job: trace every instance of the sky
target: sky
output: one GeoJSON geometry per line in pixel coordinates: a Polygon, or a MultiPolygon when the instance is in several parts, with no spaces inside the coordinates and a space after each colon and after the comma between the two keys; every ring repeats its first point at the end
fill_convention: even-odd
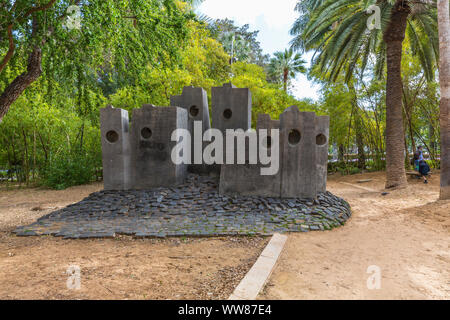
{"type": "MultiPolygon", "coordinates": [[[[198,11],[214,19],[222,19],[227,18],[235,21],[238,26],[249,24],[251,30],[260,30],[258,39],[265,54],[272,54],[277,51],[283,51],[290,46],[291,37],[289,31],[295,20],[298,14],[294,10],[297,0],[206,0],[199,6],[198,11]]],[[[298,75],[293,82],[292,94],[298,99],[309,98],[316,100],[319,96],[318,92],[319,86],[315,85],[311,82],[303,75],[298,75]]],[[[307,54],[302,58],[308,62],[308,67],[311,58],[311,54],[307,54]]]]}

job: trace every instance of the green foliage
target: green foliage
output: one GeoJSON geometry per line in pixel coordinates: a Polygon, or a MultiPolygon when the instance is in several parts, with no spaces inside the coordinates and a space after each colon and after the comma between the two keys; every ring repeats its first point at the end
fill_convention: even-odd
{"type": "Polygon", "coordinates": [[[344,176],[347,175],[352,175],[357,174],[362,172],[362,170],[352,163],[340,162],[336,162],[332,163],[328,163],[328,172],[331,173],[339,173],[344,176]]]}
{"type": "MultiPolygon", "coordinates": [[[[14,57],[0,73],[0,93],[26,68],[29,50],[37,43],[43,43],[42,75],[12,106],[0,126],[0,177],[12,177],[18,183],[35,184],[60,189],[97,180],[102,167],[99,122],[99,110],[107,104],[130,111],[147,103],[162,106],[170,105],[170,96],[180,94],[184,86],[191,85],[205,88],[210,99],[211,88],[231,81],[235,86],[251,88],[253,104],[253,127],[259,114],[266,113],[276,120],[288,106],[297,105],[301,110],[330,115],[330,151],[338,154],[339,161],[330,163],[329,171],[344,174],[385,169],[385,126],[386,114],[385,49],[382,37],[394,1],[379,1],[382,11],[382,30],[368,31],[366,27],[367,15],[364,11],[371,2],[360,0],[299,0],[296,9],[300,14],[292,29],[294,50],[317,50],[309,76],[322,86],[321,98],[316,102],[307,99],[298,100],[288,93],[289,81],[298,72],[305,72],[303,59],[292,50],[276,53],[270,62],[257,41],[258,31],[250,31],[248,25],[236,26],[232,20],[216,20],[194,16],[193,9],[201,0],[107,0],[79,1],[82,15],[81,30],[69,30],[64,24],[69,0],[56,0],[54,6],[21,19],[21,14],[36,5],[42,5],[43,1],[16,0],[14,10],[10,1],[0,7],[0,57],[4,57],[9,47],[6,26],[12,22],[16,47],[14,57]],[[32,32],[32,20],[38,24],[37,37],[32,32]],[[231,47],[237,62],[230,66],[231,47]]],[[[436,80],[437,43],[435,10],[411,1],[415,8],[409,18],[402,62],[405,139],[411,153],[419,143],[431,154],[430,166],[439,167],[439,87],[436,80]]]]}
{"type": "Polygon", "coordinates": [[[373,160],[367,160],[366,163],[366,170],[370,172],[385,170],[386,166],[386,161],[382,159],[376,159],[376,158],[373,160]]]}
{"type": "MultiPolygon", "coordinates": [[[[144,15],[158,0],[139,5],[143,12],[137,12],[137,30],[133,21],[120,21],[119,4],[127,6],[126,2],[118,2],[113,6],[94,1],[82,4],[83,12],[93,17],[86,17],[82,30],[69,32],[62,27],[58,34],[68,37],[61,48],[50,48],[43,62],[43,74],[12,106],[0,126],[0,170],[9,170],[15,182],[40,185],[60,189],[97,180],[101,167],[101,144],[99,125],[99,110],[108,104],[131,111],[148,103],[161,106],[169,106],[170,96],[180,94],[184,86],[192,85],[206,88],[210,99],[211,88],[232,81],[237,87],[249,87],[253,95],[254,125],[259,113],[269,113],[275,120],[288,106],[297,105],[304,111],[317,110],[317,106],[310,100],[299,101],[283,91],[280,84],[269,83],[264,67],[246,62],[240,61],[231,67],[229,63],[230,56],[204,23],[186,20],[185,16],[192,10],[185,2],[176,2],[171,8],[179,11],[170,13],[161,7],[155,7],[150,20],[159,15],[162,22],[161,28],[170,28],[171,19],[185,19],[182,26],[176,26],[163,35],[156,33],[145,39],[147,31],[140,30],[141,25],[149,22],[140,22],[144,15]],[[109,17],[117,22],[117,28],[113,33],[109,26],[102,30],[94,20],[97,15],[101,21],[109,17]],[[88,51],[84,46],[91,28],[102,34],[91,39],[91,44],[99,46],[88,51]],[[129,46],[138,46],[143,50],[148,47],[150,52],[142,54],[129,46]],[[104,47],[99,41],[108,35],[112,36],[104,47]],[[166,38],[177,30],[182,30],[182,36],[172,34],[171,40],[166,38]],[[96,12],[101,8],[110,12],[96,12]],[[71,49],[67,51],[65,47],[70,45],[71,49]],[[127,57],[125,50],[130,50],[127,57]]],[[[0,90],[5,88],[24,67],[26,62],[22,54],[0,74],[0,90]]],[[[238,30],[253,46],[254,53],[260,52],[255,39],[257,33],[247,31],[248,25],[238,30]]],[[[247,61],[254,61],[251,53],[247,61]]]]}
{"type": "MultiPolygon", "coordinates": [[[[70,172],[78,165],[72,162],[79,159],[79,165],[87,168],[86,174],[90,178],[82,178],[82,181],[90,181],[94,178],[89,166],[101,167],[101,149],[99,136],[98,119],[91,121],[87,117],[83,119],[77,114],[77,110],[70,98],[61,96],[55,98],[62,106],[52,107],[45,102],[45,97],[34,87],[12,105],[11,110],[0,125],[0,166],[15,173],[15,179],[19,182],[43,184],[54,187],[68,186],[74,183],[68,181],[76,181],[70,172]],[[59,171],[51,174],[48,168],[55,168],[59,171]],[[62,173],[64,164],[67,164],[66,174],[62,173]],[[61,177],[61,182],[55,183],[55,177],[61,177]]],[[[95,99],[91,96],[91,103],[96,104],[95,99]]],[[[99,113],[97,108],[94,113],[99,113]]]]}
{"type": "Polygon", "coordinates": [[[43,170],[41,183],[45,186],[54,189],[61,190],[73,186],[85,184],[92,182],[98,166],[96,162],[89,153],[70,152],[68,153],[60,153],[50,157],[48,164],[43,170]]]}
{"type": "MultiPolygon", "coordinates": [[[[291,31],[296,37],[293,42],[295,48],[304,48],[308,50],[316,50],[318,55],[314,62],[323,76],[332,81],[336,81],[343,73],[347,82],[354,76],[356,66],[359,64],[363,72],[372,56],[376,57],[375,75],[379,78],[383,77],[386,61],[384,33],[389,24],[392,9],[397,1],[382,1],[376,2],[381,11],[381,29],[368,30],[367,23],[369,16],[366,11],[371,3],[365,0],[309,0],[301,7],[300,12],[306,13],[307,21],[303,20],[297,22],[291,31]]],[[[411,10],[407,24],[406,35],[411,45],[411,54],[417,55],[420,59],[421,65],[428,80],[433,80],[439,48],[437,34],[436,8],[412,1],[405,1],[405,5],[409,6],[411,10]]]]}
{"type": "Polygon", "coordinates": [[[302,59],[300,54],[294,54],[293,49],[287,49],[283,52],[274,52],[274,58],[271,59],[268,68],[269,72],[269,77],[276,83],[283,84],[284,90],[287,91],[289,84],[290,80],[294,78],[297,73],[306,73],[305,63],[307,62],[302,59]]]}
{"type": "Polygon", "coordinates": [[[278,119],[280,114],[287,108],[293,105],[297,105],[301,111],[316,111],[317,107],[315,103],[309,100],[303,100],[299,101],[281,89],[280,85],[269,83],[263,67],[256,65],[239,62],[234,64],[233,65],[233,76],[232,80],[233,84],[239,87],[245,87],[250,88],[252,95],[253,117],[253,124],[255,124],[257,119],[258,114],[269,114],[272,119],[278,119]]]}
{"type": "Polygon", "coordinates": [[[219,19],[210,24],[209,27],[212,37],[218,40],[223,46],[226,52],[231,56],[233,50],[233,57],[238,59],[237,61],[253,64],[257,64],[261,66],[266,66],[268,59],[268,55],[264,55],[257,38],[259,31],[249,31],[249,25],[245,25],[240,27],[235,25],[234,21],[227,19],[221,20],[219,19]]]}
{"type": "Polygon", "coordinates": [[[190,23],[189,29],[191,30],[186,49],[183,53],[181,58],[182,64],[178,66],[170,68],[161,66],[156,68],[149,65],[141,71],[140,78],[140,85],[128,85],[121,88],[109,97],[110,102],[113,106],[131,110],[135,108],[139,108],[145,103],[150,103],[155,105],[166,106],[170,104],[170,96],[180,94],[184,86],[191,85],[201,87],[210,92],[211,87],[216,86],[220,86],[225,82],[229,81],[230,73],[231,69],[228,63],[229,57],[225,52],[221,44],[215,40],[209,37],[209,31],[199,23],[190,23]]]}

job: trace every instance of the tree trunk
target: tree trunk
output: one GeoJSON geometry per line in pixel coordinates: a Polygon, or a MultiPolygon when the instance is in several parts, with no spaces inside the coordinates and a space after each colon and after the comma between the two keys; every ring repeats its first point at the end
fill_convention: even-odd
{"type": "Polygon", "coordinates": [[[429,134],[430,156],[431,160],[436,161],[437,147],[435,139],[435,129],[432,123],[430,123],[429,126],[429,134]]]}
{"type": "MultiPolygon", "coordinates": [[[[353,83],[351,82],[348,84],[349,90],[352,94],[352,106],[353,104],[352,112],[352,116],[354,112],[355,132],[355,136],[356,144],[358,151],[358,168],[362,170],[366,169],[366,163],[365,165],[366,159],[364,149],[363,122],[358,105],[356,90],[353,83]]],[[[351,118],[350,120],[350,128],[351,126],[351,118]]]]}
{"type": "Polygon", "coordinates": [[[42,72],[41,66],[42,60],[42,56],[41,47],[35,46],[30,54],[26,71],[20,75],[8,85],[0,97],[0,123],[8,111],[11,105],[18,99],[25,89],[29,87],[32,83],[38,79],[42,72]]]}
{"type": "Polygon", "coordinates": [[[450,28],[449,5],[449,0],[438,0],[438,16],[439,32],[440,54],[440,68],[439,72],[440,76],[441,95],[440,110],[441,140],[441,185],[440,200],[450,200],[450,28]]]}
{"type": "Polygon", "coordinates": [[[405,161],[404,131],[403,124],[402,87],[401,65],[402,57],[402,45],[405,35],[407,20],[410,10],[407,3],[401,0],[398,0],[393,9],[389,24],[384,34],[384,40],[386,44],[387,64],[386,105],[386,165],[387,175],[386,188],[403,187],[407,185],[406,173],[404,159],[405,161]]]}
{"type": "Polygon", "coordinates": [[[338,160],[341,162],[345,161],[344,160],[345,152],[344,145],[340,144],[338,148],[339,149],[338,152],[338,160]]]}
{"type": "MultiPolygon", "coordinates": [[[[8,85],[0,96],[0,124],[3,118],[9,110],[10,107],[31,84],[39,78],[42,73],[42,51],[40,45],[45,45],[46,37],[50,37],[54,30],[54,28],[47,26],[47,35],[43,37],[39,44],[34,46],[28,58],[27,71],[21,74],[8,85]]],[[[49,0],[47,3],[39,6],[34,6],[23,12],[21,18],[26,20],[30,16],[32,16],[32,31],[31,38],[36,40],[40,31],[40,25],[38,20],[35,15],[36,13],[50,9],[55,4],[57,0],[49,0]]],[[[0,72],[4,69],[12,57],[15,47],[13,36],[13,25],[8,26],[9,48],[7,55],[0,65],[0,72]]],[[[76,0],[72,5],[78,5],[81,0],[76,0]]],[[[63,14],[60,18],[62,21],[68,14],[63,14]]]]}
{"type": "Polygon", "coordinates": [[[358,168],[362,170],[366,168],[366,158],[364,150],[364,144],[363,127],[362,120],[359,114],[358,113],[355,117],[355,129],[356,143],[358,151],[358,168]]]}
{"type": "Polygon", "coordinates": [[[284,91],[287,92],[287,88],[288,78],[289,72],[288,70],[284,70],[283,79],[284,91]]]}

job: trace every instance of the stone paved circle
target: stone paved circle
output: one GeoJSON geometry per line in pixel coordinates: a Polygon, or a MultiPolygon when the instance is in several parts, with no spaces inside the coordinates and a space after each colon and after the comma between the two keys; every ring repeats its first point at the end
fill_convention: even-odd
{"type": "Polygon", "coordinates": [[[344,200],[335,196],[329,192],[320,194],[316,200],[302,199],[285,199],[260,197],[226,196],[220,195],[218,191],[218,178],[206,176],[190,175],[185,184],[177,187],[159,188],[148,191],[101,191],[92,194],[80,202],[42,217],[30,225],[17,228],[14,232],[19,236],[28,236],[51,235],[68,239],[109,238],[119,235],[126,235],[145,238],[186,237],[247,236],[269,236],[275,233],[298,232],[329,230],[343,225],[352,216],[349,204],[344,200]]]}

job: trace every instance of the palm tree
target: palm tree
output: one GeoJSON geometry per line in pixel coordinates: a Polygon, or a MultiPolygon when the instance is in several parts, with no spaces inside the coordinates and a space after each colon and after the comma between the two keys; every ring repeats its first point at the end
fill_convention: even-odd
{"type": "Polygon", "coordinates": [[[284,89],[287,93],[289,79],[295,78],[297,73],[306,73],[305,62],[298,53],[294,55],[293,49],[287,49],[283,52],[278,52],[274,53],[275,57],[271,59],[269,66],[269,76],[273,78],[277,81],[282,81],[284,89]]]}
{"type": "Polygon", "coordinates": [[[231,56],[230,60],[231,64],[236,61],[247,61],[251,53],[251,49],[249,41],[245,40],[241,35],[232,31],[227,32],[219,34],[218,40],[223,46],[225,50],[231,56]]]}
{"type": "Polygon", "coordinates": [[[438,0],[438,14],[439,32],[440,54],[440,68],[439,72],[440,76],[441,94],[440,114],[441,132],[441,189],[440,198],[443,200],[450,200],[450,27],[449,4],[449,0],[438,0]]]}
{"type": "Polygon", "coordinates": [[[367,23],[369,16],[366,11],[370,3],[366,0],[305,0],[303,5],[310,5],[299,8],[310,16],[307,23],[298,20],[291,31],[296,35],[292,43],[297,48],[309,50],[314,49],[318,55],[314,58],[314,64],[329,80],[336,81],[340,74],[344,72],[346,81],[350,81],[353,75],[354,69],[358,62],[364,72],[370,57],[375,57],[377,62],[374,70],[376,77],[382,77],[386,65],[387,69],[386,98],[386,159],[387,175],[386,188],[406,186],[407,182],[404,162],[405,158],[402,94],[403,86],[401,72],[401,66],[404,38],[408,37],[412,53],[419,56],[426,78],[431,81],[434,77],[434,68],[439,52],[437,33],[437,20],[436,11],[433,5],[437,0],[379,0],[375,3],[380,9],[381,29],[368,30],[367,23]]]}

